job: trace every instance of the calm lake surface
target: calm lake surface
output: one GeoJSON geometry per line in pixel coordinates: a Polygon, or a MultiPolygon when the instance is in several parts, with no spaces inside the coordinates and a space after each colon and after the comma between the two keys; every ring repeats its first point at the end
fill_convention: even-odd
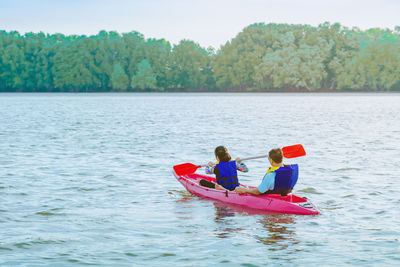
{"type": "MultiPolygon", "coordinates": [[[[291,266],[400,265],[400,94],[192,94],[0,94],[0,265],[53,266],[93,265],[122,266],[248,266],[287,265],[291,266]],[[254,214],[248,211],[190,195],[172,175],[172,166],[187,162],[202,164],[214,159],[213,150],[217,145],[226,145],[233,157],[245,157],[267,153],[269,148],[302,143],[308,153],[306,157],[286,161],[299,164],[300,176],[294,193],[308,198],[322,211],[320,216],[278,215],[254,214]]],[[[258,186],[268,166],[267,159],[246,161],[250,171],[240,176],[241,183],[258,186]]]]}

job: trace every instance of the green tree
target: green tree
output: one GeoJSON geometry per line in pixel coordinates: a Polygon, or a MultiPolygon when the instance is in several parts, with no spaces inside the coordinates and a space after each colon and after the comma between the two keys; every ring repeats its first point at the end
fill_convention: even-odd
{"type": "Polygon", "coordinates": [[[310,91],[320,89],[323,79],[326,78],[326,74],[324,62],[329,55],[330,46],[325,40],[318,38],[311,44],[307,44],[307,39],[301,40],[298,47],[296,44],[296,37],[289,31],[282,40],[280,48],[274,51],[269,50],[264,57],[262,63],[257,67],[255,78],[260,87],[264,87],[272,84],[274,88],[305,89],[310,91]]]}
{"type": "Polygon", "coordinates": [[[157,82],[153,71],[151,66],[148,61],[145,59],[139,63],[138,68],[138,72],[134,75],[132,76],[131,87],[135,89],[142,89],[140,90],[149,89],[156,89],[157,87],[157,82]]]}
{"type": "Polygon", "coordinates": [[[4,48],[1,59],[3,72],[0,75],[2,81],[5,88],[12,88],[17,89],[21,88],[24,84],[23,80],[23,76],[25,71],[25,64],[23,51],[18,47],[17,43],[12,43],[4,48]]]}
{"type": "Polygon", "coordinates": [[[111,76],[111,80],[112,88],[121,91],[126,91],[129,85],[129,79],[127,75],[121,66],[121,64],[120,63],[116,63],[115,65],[114,63],[113,71],[111,76]]]}
{"type": "Polygon", "coordinates": [[[201,47],[195,42],[187,40],[183,40],[178,44],[173,47],[169,65],[170,67],[170,73],[171,85],[176,88],[182,88],[191,89],[204,87],[206,83],[209,79],[208,75],[213,75],[210,72],[210,56],[209,51],[201,47]]]}
{"type": "Polygon", "coordinates": [[[374,42],[365,47],[350,61],[346,64],[342,72],[338,76],[338,86],[341,88],[360,89],[379,90],[390,90],[400,79],[400,43],[396,42],[374,42]]]}

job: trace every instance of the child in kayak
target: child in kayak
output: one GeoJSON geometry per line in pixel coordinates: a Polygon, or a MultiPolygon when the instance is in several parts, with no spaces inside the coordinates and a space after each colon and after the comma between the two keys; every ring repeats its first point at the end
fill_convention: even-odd
{"type": "Polygon", "coordinates": [[[235,190],[235,192],[240,194],[249,193],[254,195],[267,194],[277,194],[286,195],[291,192],[298,179],[298,168],[297,164],[289,165],[283,164],[283,154],[281,148],[276,148],[269,151],[269,155],[268,158],[271,165],[268,170],[263,179],[261,183],[258,187],[249,189],[250,188],[238,187],[235,190]]]}
{"type": "Polygon", "coordinates": [[[200,180],[200,185],[221,190],[228,190],[232,191],[239,186],[239,183],[237,175],[237,170],[244,172],[249,172],[247,167],[238,157],[236,160],[232,160],[230,155],[227,150],[224,146],[218,146],[215,150],[215,154],[217,162],[216,164],[209,162],[209,163],[205,170],[206,174],[215,174],[216,176],[217,184],[208,181],[204,179],[200,180]]]}

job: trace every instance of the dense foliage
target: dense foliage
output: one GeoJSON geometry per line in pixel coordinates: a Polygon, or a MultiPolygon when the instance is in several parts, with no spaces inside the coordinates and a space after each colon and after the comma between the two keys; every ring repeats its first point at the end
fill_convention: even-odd
{"type": "Polygon", "coordinates": [[[145,39],[143,35],[137,32],[123,33],[101,31],[95,36],[76,35],[66,36],[61,34],[27,33],[22,35],[15,31],[10,32],[0,31],[0,91],[192,91],[310,91],[333,90],[400,90],[400,26],[393,30],[376,28],[363,31],[356,28],[349,29],[338,24],[325,23],[315,27],[307,25],[272,24],[257,23],[249,26],[215,52],[212,48],[205,49],[193,41],[183,39],[178,45],[172,45],[164,39],[145,39]]]}

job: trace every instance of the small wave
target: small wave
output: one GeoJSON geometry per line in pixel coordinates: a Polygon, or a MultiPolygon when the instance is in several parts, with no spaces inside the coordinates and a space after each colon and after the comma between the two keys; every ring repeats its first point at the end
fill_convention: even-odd
{"type": "Polygon", "coordinates": [[[296,192],[300,192],[303,193],[316,194],[323,194],[319,192],[314,188],[310,187],[309,188],[301,189],[296,192]]]}
{"type": "Polygon", "coordinates": [[[53,208],[50,210],[54,211],[63,210],[63,208],[53,208]]]}
{"type": "Polygon", "coordinates": [[[0,245],[0,251],[3,250],[12,251],[12,249],[7,247],[1,247],[0,245]]]}
{"type": "Polygon", "coordinates": [[[358,168],[355,168],[350,167],[346,168],[341,168],[334,171],[334,172],[347,171],[354,170],[358,171],[362,169],[358,168]]]}
{"type": "Polygon", "coordinates": [[[176,256],[176,254],[170,253],[164,253],[160,255],[162,256],[160,257],[165,257],[176,256]]]}
{"type": "Polygon", "coordinates": [[[177,195],[185,197],[188,197],[193,196],[191,193],[185,190],[171,190],[167,192],[169,193],[167,194],[173,195],[177,195]]]}
{"type": "Polygon", "coordinates": [[[331,207],[325,207],[324,210],[334,210],[341,209],[344,207],[338,206],[333,206],[331,207]]]}
{"type": "Polygon", "coordinates": [[[383,193],[379,192],[372,192],[367,195],[373,196],[380,195],[383,193]]]}
{"type": "Polygon", "coordinates": [[[250,263],[245,263],[241,264],[241,266],[250,267],[256,267],[259,265],[255,265],[250,263]]]}
{"type": "Polygon", "coordinates": [[[21,242],[19,243],[14,244],[15,247],[20,248],[26,248],[32,245],[30,243],[22,242],[21,242]]]}
{"type": "MultiPolygon", "coordinates": [[[[49,216],[58,215],[63,215],[59,213],[55,213],[47,211],[40,211],[35,213],[37,215],[49,216]]],[[[54,210],[58,210],[56,209],[51,209],[54,210]]]]}
{"type": "Polygon", "coordinates": [[[58,240],[47,240],[37,239],[39,240],[34,240],[29,243],[35,245],[40,244],[61,244],[66,243],[66,241],[58,240]]]}
{"type": "Polygon", "coordinates": [[[127,256],[134,257],[136,257],[139,255],[132,253],[128,253],[130,252],[124,254],[127,256]]]}
{"type": "Polygon", "coordinates": [[[17,193],[13,193],[13,195],[22,196],[27,196],[28,194],[24,192],[19,192],[17,193]]]}
{"type": "Polygon", "coordinates": [[[86,192],[89,191],[95,191],[99,189],[97,188],[88,188],[75,186],[73,187],[68,187],[61,189],[64,190],[73,190],[86,192]]]}
{"type": "Polygon", "coordinates": [[[48,212],[36,212],[37,215],[46,215],[44,216],[56,215],[54,213],[48,212]]]}
{"type": "Polygon", "coordinates": [[[337,204],[335,200],[328,200],[323,203],[327,206],[323,208],[326,210],[333,210],[342,209],[343,207],[338,204],[337,204]]]}
{"type": "Polygon", "coordinates": [[[35,245],[39,245],[56,244],[62,244],[66,243],[66,241],[60,240],[44,240],[39,238],[39,239],[32,240],[24,242],[15,243],[14,246],[18,248],[28,248],[35,245]]]}
{"type": "Polygon", "coordinates": [[[84,192],[89,191],[94,191],[98,189],[94,188],[78,188],[78,191],[86,191],[84,192]]]}

